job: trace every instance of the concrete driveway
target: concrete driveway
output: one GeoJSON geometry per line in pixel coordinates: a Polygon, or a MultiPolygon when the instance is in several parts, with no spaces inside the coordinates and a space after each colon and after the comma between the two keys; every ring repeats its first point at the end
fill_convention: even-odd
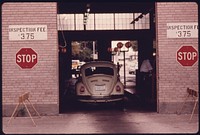
{"type": "Polygon", "coordinates": [[[189,122],[190,114],[183,114],[179,115],[175,114],[161,114],[154,112],[137,112],[130,110],[118,111],[114,110],[89,110],[91,111],[74,112],[72,113],[60,114],[56,116],[42,116],[41,118],[37,117],[33,118],[36,124],[35,127],[29,117],[16,117],[16,119],[12,119],[11,123],[8,126],[7,124],[10,117],[3,117],[3,127],[2,129],[5,134],[94,134],[99,133],[103,134],[124,133],[122,134],[129,133],[133,134],[140,133],[198,133],[199,129],[198,115],[195,113],[191,121],[189,122]]]}

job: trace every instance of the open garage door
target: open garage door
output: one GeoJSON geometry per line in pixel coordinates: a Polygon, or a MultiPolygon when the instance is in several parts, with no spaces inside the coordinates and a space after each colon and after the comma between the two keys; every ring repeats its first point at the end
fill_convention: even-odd
{"type": "MultiPolygon", "coordinates": [[[[125,3],[127,2],[119,3],[71,3],[60,2],[58,5],[58,28],[59,46],[65,46],[67,51],[64,53],[60,52],[60,113],[67,104],[62,102],[61,97],[63,96],[62,92],[65,90],[66,81],[76,77],[78,70],[78,64],[86,62],[82,60],[83,56],[74,58],[73,54],[73,50],[74,46],[82,47],[86,43],[91,45],[91,47],[86,47],[91,49],[90,59],[91,57],[92,61],[94,57],[97,56],[95,60],[102,60],[116,62],[114,57],[113,58],[113,53],[108,52],[108,48],[112,48],[113,42],[118,41],[129,41],[137,45],[137,52],[135,51],[131,52],[130,56],[125,52],[125,65],[132,63],[134,65],[125,66],[126,74],[122,73],[122,81],[126,87],[127,80],[135,83],[133,87],[139,91],[141,85],[140,81],[141,79],[141,75],[139,69],[142,63],[143,55],[148,54],[152,56],[151,63],[154,67],[155,60],[154,51],[156,50],[154,42],[155,38],[154,8],[154,3],[125,3]],[[93,51],[95,51],[93,43],[98,51],[98,54],[93,51]],[[134,78],[129,78],[130,75],[134,76],[134,78]],[[135,60],[135,55],[138,57],[135,60]],[[111,4],[113,8],[110,8],[111,4]],[[131,61],[126,61],[129,59],[131,61]],[[125,7],[129,6],[130,8],[125,7]]],[[[156,88],[155,81],[156,75],[154,75],[154,78],[151,78],[150,89],[151,100],[153,100],[153,105],[156,106],[156,88]]],[[[139,98],[133,91],[130,98],[139,98]]],[[[120,60],[124,62],[122,54],[121,58],[117,62],[120,66],[120,60]]]]}

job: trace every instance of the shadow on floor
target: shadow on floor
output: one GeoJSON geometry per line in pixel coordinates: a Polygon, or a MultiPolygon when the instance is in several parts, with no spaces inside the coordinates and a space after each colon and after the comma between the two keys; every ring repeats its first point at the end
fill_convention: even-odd
{"type": "Polygon", "coordinates": [[[85,111],[114,111],[112,110],[119,111],[126,111],[145,112],[156,112],[156,103],[152,102],[146,102],[142,101],[138,94],[132,94],[128,92],[125,92],[124,102],[108,103],[82,103],[76,100],[76,98],[72,95],[65,96],[61,102],[60,114],[61,113],[73,113],[85,111]]]}

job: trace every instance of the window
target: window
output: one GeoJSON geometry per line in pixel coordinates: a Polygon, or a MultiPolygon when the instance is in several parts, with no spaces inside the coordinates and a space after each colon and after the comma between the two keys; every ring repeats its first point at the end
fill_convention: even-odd
{"type": "Polygon", "coordinates": [[[133,29],[133,24],[130,24],[130,23],[133,19],[133,13],[118,13],[120,14],[115,14],[115,29],[118,29],[116,30],[121,29],[133,29]]]}
{"type": "Polygon", "coordinates": [[[98,30],[114,30],[114,14],[95,14],[95,29],[98,30]]]}
{"type": "MultiPolygon", "coordinates": [[[[135,23],[131,24],[130,23],[139,16],[142,14],[140,13],[98,13],[94,14],[89,14],[86,20],[85,30],[122,30],[141,29],[149,29],[150,27],[150,22],[149,13],[145,15],[143,15],[141,19],[140,17],[135,23]]],[[[58,24],[58,30],[84,30],[84,14],[58,14],[58,24]]]]}
{"type": "Polygon", "coordinates": [[[94,14],[89,14],[87,21],[86,28],[86,30],[94,30],[94,20],[95,22],[94,18],[94,14]]]}
{"type": "Polygon", "coordinates": [[[76,25],[76,30],[83,30],[84,29],[83,24],[83,16],[85,15],[81,14],[75,14],[75,25],[76,23],[75,27],[76,25]]]}
{"type": "MultiPolygon", "coordinates": [[[[135,29],[149,29],[150,28],[149,23],[150,22],[149,19],[149,14],[147,14],[142,17],[142,18],[135,22],[135,29]]],[[[135,18],[133,19],[135,19],[140,15],[142,14],[140,13],[135,13],[135,18]]]]}
{"type": "Polygon", "coordinates": [[[75,30],[74,25],[75,21],[74,23],[74,14],[62,14],[58,15],[57,19],[58,17],[58,22],[57,20],[58,24],[58,30],[75,30]]]}
{"type": "Polygon", "coordinates": [[[86,69],[85,70],[85,74],[86,76],[90,76],[96,74],[113,75],[112,76],[114,75],[114,70],[112,68],[108,67],[90,67],[86,69]]]}

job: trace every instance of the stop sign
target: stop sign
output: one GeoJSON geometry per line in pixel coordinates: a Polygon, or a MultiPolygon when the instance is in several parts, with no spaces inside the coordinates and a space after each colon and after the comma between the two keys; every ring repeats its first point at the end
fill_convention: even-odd
{"type": "Polygon", "coordinates": [[[195,64],[197,62],[198,56],[197,50],[192,46],[182,46],[177,52],[177,61],[183,66],[191,66],[195,64]]]}
{"type": "Polygon", "coordinates": [[[24,69],[25,68],[32,68],[37,62],[37,53],[31,48],[23,48],[19,50],[16,55],[16,62],[20,67],[24,69]]]}

